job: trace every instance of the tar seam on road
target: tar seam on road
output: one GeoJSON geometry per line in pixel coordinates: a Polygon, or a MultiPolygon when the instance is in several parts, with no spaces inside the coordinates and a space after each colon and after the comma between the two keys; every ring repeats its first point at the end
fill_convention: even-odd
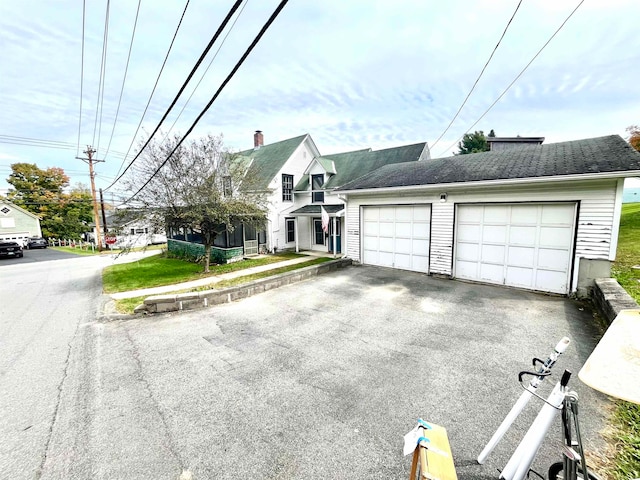
{"type": "Polygon", "coordinates": [[[141,360],[140,359],[138,346],[133,339],[127,327],[123,326],[127,340],[128,340],[132,347],[132,355],[135,362],[139,380],[142,382],[149,398],[152,402],[163,424],[165,434],[168,440],[168,448],[176,460],[181,471],[188,469],[180,456],[176,447],[163,411],[161,408],[160,404],[155,397],[151,388],[144,374],[141,360]]]}
{"type": "Polygon", "coordinates": [[[68,344],[68,349],[65,361],[63,374],[61,379],[57,386],[58,392],[55,405],[47,435],[45,446],[41,462],[35,473],[35,479],[37,480],[41,478],[47,458],[53,431],[56,421],[61,400],[63,387],[67,377],[72,349],[72,346],[77,337],[82,319],[79,318],[73,335],[68,344]]]}

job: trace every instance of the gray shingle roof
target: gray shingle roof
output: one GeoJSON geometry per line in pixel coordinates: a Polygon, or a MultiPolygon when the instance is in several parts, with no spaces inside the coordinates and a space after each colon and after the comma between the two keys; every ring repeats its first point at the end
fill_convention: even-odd
{"type": "Polygon", "coordinates": [[[302,207],[291,212],[291,214],[321,214],[321,206],[330,214],[334,214],[345,209],[345,204],[327,204],[323,205],[317,204],[310,204],[302,207]]]}
{"type": "Polygon", "coordinates": [[[517,179],[571,175],[633,171],[640,171],[640,154],[634,150],[618,135],[542,145],[528,146],[502,151],[493,151],[385,166],[343,186],[337,190],[352,190],[407,186],[430,185],[482,181],[517,179]]]}
{"type": "Polygon", "coordinates": [[[277,174],[296,149],[302,142],[306,138],[307,134],[262,146],[257,150],[251,149],[240,152],[237,155],[248,162],[253,160],[248,173],[253,178],[255,178],[257,183],[254,187],[266,189],[271,181],[277,174]]]}
{"type": "MultiPolygon", "coordinates": [[[[343,153],[322,156],[317,159],[321,165],[335,165],[336,173],[328,178],[323,187],[325,189],[334,189],[376,170],[385,165],[417,161],[425,148],[426,142],[374,151],[367,149],[343,153]]],[[[308,188],[308,178],[303,178],[296,186],[296,190],[303,190],[308,188]]]]}

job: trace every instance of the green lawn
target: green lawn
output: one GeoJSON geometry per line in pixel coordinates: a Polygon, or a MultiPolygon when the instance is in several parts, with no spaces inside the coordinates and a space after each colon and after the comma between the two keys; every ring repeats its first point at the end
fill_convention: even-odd
{"type": "Polygon", "coordinates": [[[282,253],[262,258],[244,260],[228,264],[212,266],[210,274],[204,274],[202,265],[167,257],[163,255],[148,257],[135,262],[111,266],[103,269],[103,288],[105,293],[114,293],[167,285],[195,280],[206,277],[272,263],[302,256],[294,253],[282,253]]]}
{"type": "MultiPolygon", "coordinates": [[[[619,401],[616,406],[613,416],[612,423],[615,431],[610,440],[615,444],[613,449],[616,453],[612,465],[608,469],[606,477],[618,480],[625,480],[635,478],[640,478],[640,405],[619,401]]],[[[640,265],[640,203],[623,204],[617,252],[617,257],[612,269],[612,274],[635,300],[640,304],[640,270],[632,267],[640,265]]]]}
{"type": "MultiPolygon", "coordinates": [[[[124,251],[120,249],[114,249],[112,250],[106,249],[100,252],[96,249],[93,250],[89,247],[73,247],[64,246],[60,247],[49,247],[49,248],[60,251],[77,254],[78,255],[87,255],[110,254],[114,254],[121,253],[124,251]]],[[[153,245],[145,247],[138,247],[128,250],[132,252],[151,250],[159,250],[166,249],[166,244],[159,245],[153,245]]]]}
{"type": "MultiPolygon", "coordinates": [[[[297,264],[277,268],[263,272],[242,276],[234,279],[226,280],[207,286],[171,292],[171,294],[203,291],[207,290],[227,288],[233,286],[268,277],[314,265],[332,260],[331,258],[325,257],[319,257],[297,264]]],[[[142,304],[146,296],[137,297],[119,300],[115,302],[116,309],[119,313],[128,314],[132,314],[136,306],[142,304]]]]}

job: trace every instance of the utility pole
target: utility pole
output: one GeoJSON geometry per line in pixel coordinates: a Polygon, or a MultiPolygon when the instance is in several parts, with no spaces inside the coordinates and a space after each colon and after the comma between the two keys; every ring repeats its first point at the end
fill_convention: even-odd
{"type": "Polygon", "coordinates": [[[89,165],[92,197],[93,202],[94,222],[96,226],[96,244],[99,251],[102,251],[102,238],[100,224],[94,179],[95,175],[93,165],[94,163],[103,162],[105,160],[98,160],[93,158],[93,154],[97,151],[88,145],[87,150],[83,152],[87,155],[87,158],[81,157],[76,157],[89,165]]]}
{"type": "Polygon", "coordinates": [[[108,229],[106,219],[104,203],[102,187],[99,190],[100,201],[100,205],[102,216],[102,218],[105,235],[108,233],[108,229]]]}

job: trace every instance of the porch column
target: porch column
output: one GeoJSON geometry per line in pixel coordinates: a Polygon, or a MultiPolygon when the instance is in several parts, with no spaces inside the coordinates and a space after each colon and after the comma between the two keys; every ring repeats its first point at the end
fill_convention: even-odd
{"type": "Polygon", "coordinates": [[[336,228],[337,224],[336,217],[335,215],[333,218],[333,224],[332,239],[333,249],[332,247],[333,253],[333,257],[336,258],[336,228]]]}
{"type": "Polygon", "coordinates": [[[294,233],[295,241],[295,249],[296,253],[299,253],[299,239],[298,216],[294,216],[294,223],[295,229],[294,233]]]}

